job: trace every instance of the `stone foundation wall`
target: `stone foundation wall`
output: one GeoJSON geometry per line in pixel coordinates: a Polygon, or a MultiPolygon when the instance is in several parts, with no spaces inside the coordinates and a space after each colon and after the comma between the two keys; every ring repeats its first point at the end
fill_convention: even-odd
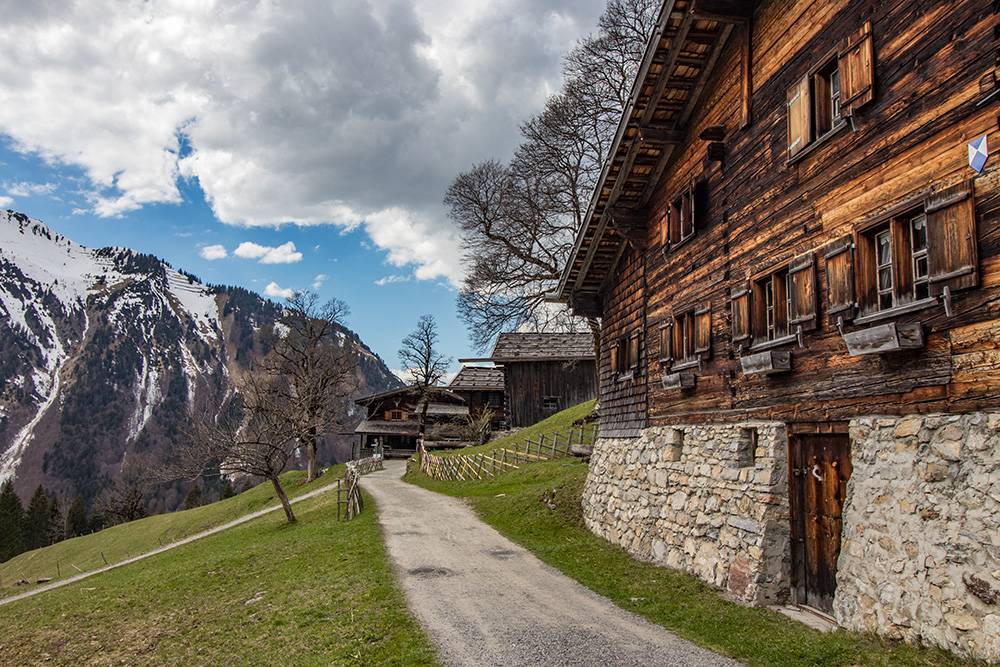
{"type": "Polygon", "coordinates": [[[599,440],[594,449],[583,500],[585,518],[590,530],[641,558],[684,570],[750,604],[778,604],[788,600],[790,587],[787,449],[787,435],[783,423],[750,422],[742,424],[648,428],[639,438],[599,440]]]}
{"type": "Polygon", "coordinates": [[[837,621],[846,628],[935,644],[968,656],[1000,662],[1000,413],[974,413],[963,415],[910,416],[901,418],[867,418],[852,420],[850,429],[853,469],[844,510],[844,529],[834,606],[837,621]]]}

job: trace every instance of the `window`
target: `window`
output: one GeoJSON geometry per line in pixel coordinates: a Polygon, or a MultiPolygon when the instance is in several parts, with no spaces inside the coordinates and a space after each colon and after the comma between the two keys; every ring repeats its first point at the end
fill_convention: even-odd
{"type": "Polygon", "coordinates": [[[630,379],[638,367],[638,333],[629,335],[622,336],[611,349],[611,366],[614,373],[618,380],[630,379]]]}
{"type": "Polygon", "coordinates": [[[559,397],[549,396],[543,397],[542,407],[543,411],[548,412],[555,413],[559,411],[559,397]]]}
{"type": "Polygon", "coordinates": [[[866,22],[861,29],[840,43],[835,52],[795,83],[788,91],[787,98],[788,120],[788,152],[789,160],[801,154],[809,147],[818,143],[846,125],[846,118],[858,108],[871,101],[873,96],[873,48],[870,22],[866,22]]]}
{"type": "Polygon", "coordinates": [[[400,410],[390,410],[389,413],[389,420],[396,421],[404,420],[404,412],[400,410]]]}
{"type": "Polygon", "coordinates": [[[663,322],[660,329],[661,364],[669,364],[675,370],[696,366],[711,353],[711,307],[709,301],[681,310],[663,322]]]}
{"type": "Polygon", "coordinates": [[[826,248],[827,288],[830,320],[834,323],[855,319],[861,323],[934,305],[936,296],[977,286],[976,226],[971,182],[965,182],[930,195],[903,203],[881,216],[857,225],[854,237],[848,236],[831,242],[826,248]]]}
{"type": "Polygon", "coordinates": [[[700,182],[688,186],[672,200],[660,222],[660,240],[663,253],[685,242],[694,235],[707,207],[707,182],[700,182]]]}
{"type": "Polygon", "coordinates": [[[752,349],[765,349],[798,340],[801,332],[817,328],[816,278],[814,253],[810,252],[799,256],[790,261],[733,289],[730,296],[731,304],[733,343],[742,346],[748,346],[752,349]]]}

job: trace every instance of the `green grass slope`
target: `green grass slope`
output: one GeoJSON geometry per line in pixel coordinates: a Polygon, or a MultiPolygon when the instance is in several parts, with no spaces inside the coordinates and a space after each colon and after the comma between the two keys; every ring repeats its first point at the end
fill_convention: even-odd
{"type": "Polygon", "coordinates": [[[404,478],[431,490],[468,499],[480,516],[503,534],[532,551],[545,562],[619,605],[675,632],[683,638],[754,667],[935,667],[983,664],[966,661],[937,649],[925,649],[840,630],[823,635],[770,609],[744,607],[725,601],[715,589],[684,573],[633,559],[628,553],[591,533],[584,525],[581,503],[582,489],[589,469],[576,458],[529,464],[490,479],[453,482],[432,480],[415,469],[404,478]]]}
{"type": "Polygon", "coordinates": [[[522,443],[527,439],[536,439],[541,436],[550,434],[557,431],[561,432],[571,430],[574,422],[587,416],[593,412],[595,401],[590,401],[570,408],[528,427],[511,434],[478,446],[464,448],[452,450],[445,450],[433,452],[438,455],[448,456],[471,455],[501,449],[505,447],[513,447],[515,443],[522,443]]]}
{"type": "MultiPolygon", "coordinates": [[[[0,665],[157,665],[437,665],[432,648],[408,611],[385,552],[371,499],[360,517],[351,522],[337,522],[336,493],[328,493],[294,504],[298,522],[290,525],[280,510],[199,540],[55,590],[0,606],[0,665]]],[[[231,519],[233,508],[229,501],[191,511],[191,516],[152,517],[144,526],[132,526],[147,541],[176,530],[192,532],[201,524],[231,519]]],[[[260,487],[239,497],[248,511],[266,502],[267,491],[260,487]]],[[[289,484],[296,496],[315,486],[289,484]]],[[[122,536],[119,545],[138,543],[138,538],[122,536]]],[[[315,484],[326,484],[334,478],[328,474],[315,484]]],[[[65,555],[82,561],[79,550],[65,555]]]]}

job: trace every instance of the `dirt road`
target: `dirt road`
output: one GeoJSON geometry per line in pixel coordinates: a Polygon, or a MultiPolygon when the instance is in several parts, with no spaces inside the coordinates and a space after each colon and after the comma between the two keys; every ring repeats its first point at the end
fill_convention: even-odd
{"type": "Polygon", "coordinates": [[[550,567],[479,520],[465,503],[402,482],[403,462],[386,462],[386,470],[364,475],[361,485],[374,497],[386,543],[411,608],[438,647],[443,662],[454,667],[515,666],[520,665],[622,667],[682,666],[687,667],[737,667],[739,663],[700,649],[633,614],[624,611],[550,567]]]}

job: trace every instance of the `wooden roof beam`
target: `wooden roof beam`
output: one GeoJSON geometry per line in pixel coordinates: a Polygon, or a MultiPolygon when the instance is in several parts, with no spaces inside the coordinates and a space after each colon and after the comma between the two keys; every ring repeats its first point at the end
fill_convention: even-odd
{"type": "Polygon", "coordinates": [[[667,144],[680,144],[684,139],[684,131],[669,127],[658,127],[654,125],[644,126],[638,130],[641,143],[645,146],[661,147],[667,144]]]}
{"type": "Polygon", "coordinates": [[[690,12],[698,19],[709,20],[731,23],[741,23],[751,18],[754,8],[754,3],[747,0],[691,0],[690,12]]]}

